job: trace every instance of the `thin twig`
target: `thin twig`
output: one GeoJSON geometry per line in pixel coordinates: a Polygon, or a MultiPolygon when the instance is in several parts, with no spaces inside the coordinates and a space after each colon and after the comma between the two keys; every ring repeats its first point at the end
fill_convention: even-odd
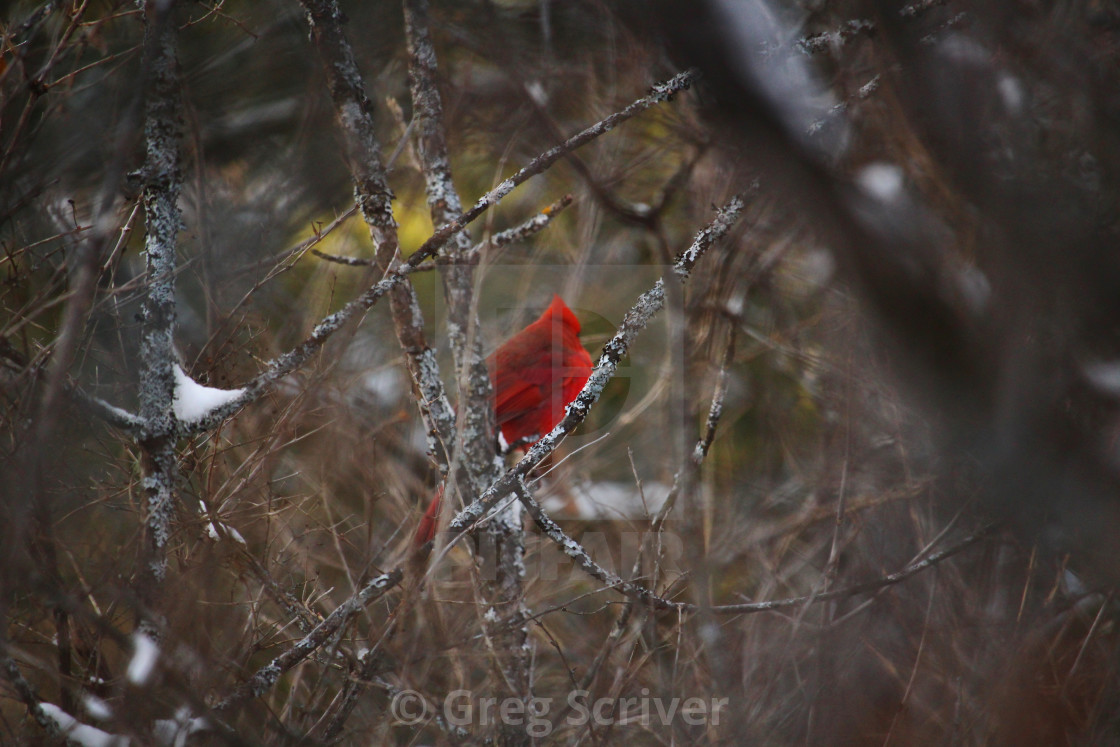
{"type": "MultiPolygon", "coordinates": [[[[587,573],[620,593],[649,608],[662,611],[695,612],[703,609],[700,605],[674,601],[663,598],[644,586],[624,580],[615,573],[598,565],[581,545],[562,530],[533,497],[525,484],[521,481],[515,489],[517,496],[540,529],[587,573]]],[[[813,604],[863,594],[897,584],[968,548],[991,533],[994,527],[986,526],[958,543],[889,575],[870,581],[826,592],[770,601],[710,606],[703,608],[715,614],[727,615],[749,614],[813,604]]]]}
{"type": "Polygon", "coordinates": [[[711,611],[721,614],[749,614],[759,612],[776,610],[844,598],[877,590],[897,584],[927,569],[935,566],[944,560],[961,552],[985,538],[994,531],[994,526],[988,525],[944,550],[930,555],[923,560],[909,565],[899,571],[874,580],[822,593],[771,601],[713,606],[711,611]]]}
{"type": "Polygon", "coordinates": [[[292,647],[253,674],[248,681],[239,686],[229,695],[214,706],[216,712],[225,711],[247,699],[259,697],[269,690],[283,674],[312,654],[329,641],[336,632],[349,622],[352,617],[400,583],[403,573],[399,568],[368,581],[355,595],[344,602],[292,647]]]}
{"type": "MultiPolygon", "coordinates": [[[[442,265],[461,264],[478,264],[480,254],[491,249],[522,241],[546,228],[557,215],[572,204],[574,198],[570,195],[566,195],[517,226],[496,233],[471,247],[464,257],[457,259],[452,257],[436,256],[431,264],[416,264],[411,271],[427,271],[442,265]]],[[[360,257],[349,257],[325,253],[316,249],[311,249],[312,254],[327,261],[347,266],[366,267],[376,264],[374,260],[360,257]]]]}
{"type": "Polygon", "coordinates": [[[38,725],[54,740],[65,740],[67,744],[75,744],[73,741],[66,739],[60,728],[58,723],[44,712],[41,705],[41,699],[20,671],[16,663],[5,651],[0,657],[0,666],[3,670],[4,677],[9,681],[38,725]]]}
{"type": "Polygon", "coordinates": [[[417,250],[434,254],[455,234],[462,230],[486,210],[506,196],[517,186],[545,170],[569,153],[611,130],[620,124],[655,105],[672,99],[674,95],[688,88],[700,77],[695,70],[688,70],[652,87],[648,95],[638,99],[622,110],[607,117],[540,155],[520,170],[478,200],[473,207],[461,215],[454,221],[442,227],[417,250]]]}
{"type": "MultiPolygon", "coordinates": [[[[449,544],[481,518],[553,451],[562,439],[583,421],[609,381],[635,338],[664,303],[664,279],[659,279],[652,288],[641,295],[635,305],[626,315],[614,336],[605,345],[601,356],[587,383],[577,397],[568,406],[565,416],[552,431],[533,445],[516,465],[505,473],[475,502],[463,509],[449,524],[449,544]]],[[[743,196],[736,195],[719,211],[715,219],[699,233],[691,245],[681,254],[672,270],[678,278],[687,279],[694,265],[715,241],[726,235],[744,207],[743,196]]]]}

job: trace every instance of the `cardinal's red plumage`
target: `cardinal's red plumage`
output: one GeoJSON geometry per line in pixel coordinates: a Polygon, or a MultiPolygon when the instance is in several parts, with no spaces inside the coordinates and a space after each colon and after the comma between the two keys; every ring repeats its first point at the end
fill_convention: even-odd
{"type": "MultiPolygon", "coordinates": [[[[591,357],[579,340],[580,324],[577,317],[559,296],[554,296],[552,303],[539,318],[499,346],[487,361],[494,387],[496,424],[508,445],[531,439],[536,440],[550,432],[564,416],[566,406],[577,396],[591,375],[591,357]]],[[[416,532],[415,542],[419,547],[433,540],[441,508],[443,490],[442,486],[435,495],[416,532]]]]}

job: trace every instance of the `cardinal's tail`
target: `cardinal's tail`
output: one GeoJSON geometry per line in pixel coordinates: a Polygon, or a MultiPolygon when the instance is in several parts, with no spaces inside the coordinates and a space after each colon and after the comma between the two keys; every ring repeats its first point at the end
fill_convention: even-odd
{"type": "Polygon", "coordinates": [[[441,510],[444,488],[440,486],[433,497],[418,527],[414,537],[414,545],[418,548],[424,547],[434,539],[438,525],[441,510]]]}

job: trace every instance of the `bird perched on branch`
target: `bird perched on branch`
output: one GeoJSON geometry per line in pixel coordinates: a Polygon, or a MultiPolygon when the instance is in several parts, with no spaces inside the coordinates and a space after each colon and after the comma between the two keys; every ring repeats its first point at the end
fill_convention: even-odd
{"type": "MultiPolygon", "coordinates": [[[[506,450],[531,445],[549,432],[563,419],[566,407],[579,393],[590,377],[592,365],[591,356],[579,341],[580,321],[559,296],[554,296],[552,303],[539,318],[499,346],[487,360],[495,394],[495,420],[506,450]]],[[[443,489],[441,485],[429,506],[416,532],[415,546],[424,546],[434,538],[442,505],[443,489]]]]}

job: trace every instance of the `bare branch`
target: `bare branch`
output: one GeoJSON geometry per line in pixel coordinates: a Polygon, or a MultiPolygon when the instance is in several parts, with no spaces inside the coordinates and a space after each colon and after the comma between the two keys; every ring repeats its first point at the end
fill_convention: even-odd
{"type": "MultiPolygon", "coordinates": [[[[6,651],[0,657],[0,665],[3,669],[4,676],[11,684],[38,725],[46,731],[54,740],[64,740],[65,736],[56,721],[48,716],[43,710],[40,698],[33,688],[20,671],[16,663],[6,651]]],[[[75,744],[70,740],[66,740],[66,744],[75,744]]]]}
{"type": "Polygon", "coordinates": [[[688,70],[652,87],[648,95],[638,99],[622,110],[607,117],[545,152],[478,200],[475,205],[452,222],[443,226],[421,246],[419,251],[435,253],[453,236],[462,230],[490,207],[498,202],[519,185],[550,167],[564,156],[609,131],[620,124],[659,103],[671,100],[674,95],[689,88],[699,77],[696,71],[688,70]]]}
{"type": "Polygon", "coordinates": [[[226,711],[244,700],[261,696],[271,688],[283,674],[315,652],[330,640],[332,636],[368,605],[380,598],[402,580],[403,574],[399,568],[368,581],[354,596],[344,602],[292,647],[253,674],[250,679],[213,707],[216,712],[226,711]]]}
{"type": "MultiPolygon", "coordinates": [[[[144,420],[139,439],[144,452],[144,492],[146,496],[148,556],[142,575],[140,594],[146,608],[156,611],[155,598],[167,572],[166,550],[176,497],[175,417],[173,407],[175,390],[173,337],[176,317],[175,279],[177,235],[183,226],[178,201],[181,185],[180,162],[181,126],[176,31],[170,15],[170,3],[148,4],[145,31],[145,70],[148,77],[145,130],[147,157],[142,171],[146,229],[147,291],[141,314],[145,322],[141,338],[140,418],[144,420]]],[[[151,635],[158,636],[158,625],[146,620],[151,635]]]]}
{"type": "Polygon", "coordinates": [[[541,530],[552,540],[589,575],[635,601],[652,609],[682,612],[696,612],[702,609],[721,615],[749,614],[770,611],[846,598],[897,584],[959,553],[988,536],[995,527],[987,526],[957,543],[885,577],[827,592],[777,600],[705,607],[691,603],[677,602],[663,598],[643,585],[627,581],[611,571],[597,564],[579,542],[568,536],[548,515],[521,480],[514,489],[519,499],[541,530]]]}
{"type": "Polygon", "coordinates": [[[822,593],[770,601],[713,606],[709,609],[716,614],[747,614],[770,611],[845,598],[866,593],[897,584],[961,552],[989,536],[994,530],[994,525],[988,525],[944,550],[932,554],[923,560],[910,564],[898,571],[878,579],[822,593]]]}
{"type": "Polygon", "coordinates": [[[335,744],[342,740],[345,723],[356,706],[359,698],[369,683],[380,679],[379,675],[387,669],[387,663],[381,649],[375,646],[365,651],[359,658],[356,666],[351,672],[349,678],[335,702],[335,712],[324,731],[322,743],[329,745],[335,744]]]}
{"type": "MultiPolygon", "coordinates": [[[[589,380],[575,400],[568,406],[565,416],[553,430],[530,448],[523,458],[480,496],[479,500],[468,506],[454,518],[449,526],[449,543],[453,541],[513,490],[517,482],[522,479],[556,448],[560,441],[586,418],[590,407],[596,402],[635,338],[664,303],[664,279],[660,279],[652,288],[641,295],[632,309],[628,312],[616,333],[605,345],[601,356],[589,380]]],[[[720,208],[715,219],[697,235],[692,244],[681,254],[673,268],[673,273],[683,281],[687,279],[694,265],[713,243],[726,234],[744,207],[743,196],[736,195],[724,207],[720,208]]]]}
{"type": "MultiPolygon", "coordinates": [[[[405,272],[430,270],[442,265],[459,264],[477,264],[480,254],[491,249],[522,241],[545,229],[557,215],[573,203],[572,195],[566,195],[517,226],[499,232],[475,244],[463,258],[457,258],[443,255],[435,257],[431,264],[415,264],[411,262],[401,270],[405,272]]],[[[375,265],[375,260],[359,257],[349,257],[330,254],[311,248],[311,254],[327,261],[347,266],[358,267],[366,267],[375,265]]]]}
{"type": "MultiPolygon", "coordinates": [[[[716,428],[721,417],[724,399],[726,395],[729,369],[734,356],[734,330],[731,330],[716,386],[710,405],[704,433],[695,445],[691,458],[684,468],[694,470],[699,468],[707,454],[714,438],[716,428]]],[[[681,492],[682,472],[678,471],[674,476],[674,481],[665,500],[651,524],[651,532],[655,534],[660,531],[674,507],[681,492]]]]}

